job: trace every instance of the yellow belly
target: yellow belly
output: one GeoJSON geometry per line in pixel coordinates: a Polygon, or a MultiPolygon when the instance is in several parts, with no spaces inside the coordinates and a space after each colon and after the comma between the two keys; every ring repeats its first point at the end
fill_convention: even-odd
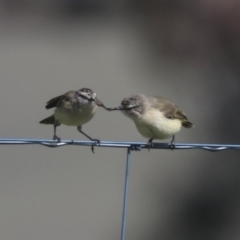
{"type": "Polygon", "coordinates": [[[177,133],[181,130],[182,122],[178,119],[169,119],[163,116],[163,114],[159,111],[155,109],[151,109],[141,117],[134,120],[135,123],[138,130],[144,137],[148,138],[161,139],[165,139],[171,137],[177,133]]]}
{"type": "Polygon", "coordinates": [[[72,109],[60,108],[56,108],[55,111],[54,115],[56,120],[57,120],[61,123],[70,126],[80,126],[86,123],[91,120],[91,119],[94,115],[97,107],[93,107],[95,108],[83,109],[72,109]]]}

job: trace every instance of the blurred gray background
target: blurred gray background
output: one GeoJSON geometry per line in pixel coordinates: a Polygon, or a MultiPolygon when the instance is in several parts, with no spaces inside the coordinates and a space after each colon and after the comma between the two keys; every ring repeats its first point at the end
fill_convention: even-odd
{"type": "MultiPolygon", "coordinates": [[[[240,2],[236,0],[221,1],[191,0],[151,0],[147,1],[125,0],[60,0],[21,0],[0,0],[0,134],[1,138],[35,138],[52,139],[53,127],[37,123],[53,112],[43,107],[49,99],[71,90],[89,87],[96,91],[100,100],[110,107],[116,107],[123,98],[133,93],[141,93],[166,97],[178,105],[195,125],[194,129],[183,129],[176,137],[176,142],[207,143],[239,143],[240,126],[238,109],[240,98],[239,80],[240,74],[240,2]]],[[[94,155],[88,147],[69,146],[53,149],[35,145],[31,146],[1,146],[0,175],[0,239],[7,240],[73,240],[77,239],[92,240],[120,239],[121,221],[125,168],[126,149],[96,148],[94,155]]],[[[208,240],[238,240],[240,236],[240,185],[240,152],[229,151],[214,153],[199,150],[179,151],[153,150],[132,153],[132,161],[127,228],[127,239],[208,240]]],[[[83,130],[91,136],[104,140],[123,141],[147,141],[137,131],[133,123],[119,112],[109,113],[99,108],[92,121],[83,126],[83,130]]],[[[57,134],[63,139],[86,139],[73,127],[60,126],[57,134]]]]}

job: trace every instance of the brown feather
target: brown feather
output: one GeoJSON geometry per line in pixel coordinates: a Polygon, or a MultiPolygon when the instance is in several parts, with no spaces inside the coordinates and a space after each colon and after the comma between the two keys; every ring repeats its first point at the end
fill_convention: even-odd
{"type": "Polygon", "coordinates": [[[46,105],[46,109],[48,109],[52,108],[57,107],[58,104],[63,101],[69,101],[70,97],[70,95],[75,95],[76,91],[70,91],[62,95],[56,97],[49,100],[46,105]]]}
{"type": "Polygon", "coordinates": [[[183,121],[182,124],[182,126],[186,128],[190,128],[193,127],[193,124],[190,122],[186,120],[187,121],[183,121]]]}
{"type": "Polygon", "coordinates": [[[177,119],[181,120],[183,128],[184,127],[189,128],[193,127],[193,123],[189,122],[184,112],[181,111],[177,106],[166,99],[165,99],[161,97],[150,97],[150,100],[154,102],[154,104],[153,106],[158,109],[163,113],[166,118],[173,119],[177,119]]]}
{"type": "Polygon", "coordinates": [[[51,116],[40,121],[41,124],[54,124],[55,122],[55,118],[53,114],[52,116],[51,116]]]}

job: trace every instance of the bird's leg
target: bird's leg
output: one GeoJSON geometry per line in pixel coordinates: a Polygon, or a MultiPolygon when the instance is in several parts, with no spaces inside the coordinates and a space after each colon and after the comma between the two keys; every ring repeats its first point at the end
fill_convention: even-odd
{"type": "Polygon", "coordinates": [[[170,143],[172,145],[170,147],[172,151],[175,147],[175,136],[174,134],[170,143]]]}
{"type": "Polygon", "coordinates": [[[83,134],[85,136],[92,141],[97,142],[94,144],[93,143],[91,149],[94,154],[94,146],[96,143],[99,144],[100,144],[100,140],[98,139],[94,139],[92,138],[81,130],[81,128],[83,127],[79,126],[77,128],[79,132],[83,134]]]}
{"type": "Polygon", "coordinates": [[[56,135],[56,129],[58,125],[59,127],[59,125],[56,121],[54,124],[54,131],[53,140],[57,140],[59,143],[61,140],[61,138],[56,135]]]}
{"type": "Polygon", "coordinates": [[[148,149],[149,152],[150,148],[151,147],[153,146],[153,141],[152,143],[153,139],[152,137],[151,139],[149,139],[147,143],[148,149]]]}

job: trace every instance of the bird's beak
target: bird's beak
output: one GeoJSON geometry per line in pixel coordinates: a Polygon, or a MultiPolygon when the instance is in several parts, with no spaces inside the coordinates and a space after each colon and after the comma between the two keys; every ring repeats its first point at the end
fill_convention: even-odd
{"type": "Polygon", "coordinates": [[[123,110],[122,106],[117,106],[119,107],[112,108],[112,110],[123,110]]]}
{"type": "Polygon", "coordinates": [[[139,107],[137,106],[132,106],[127,108],[121,107],[123,106],[119,106],[111,109],[114,110],[119,110],[126,111],[139,107]]]}

